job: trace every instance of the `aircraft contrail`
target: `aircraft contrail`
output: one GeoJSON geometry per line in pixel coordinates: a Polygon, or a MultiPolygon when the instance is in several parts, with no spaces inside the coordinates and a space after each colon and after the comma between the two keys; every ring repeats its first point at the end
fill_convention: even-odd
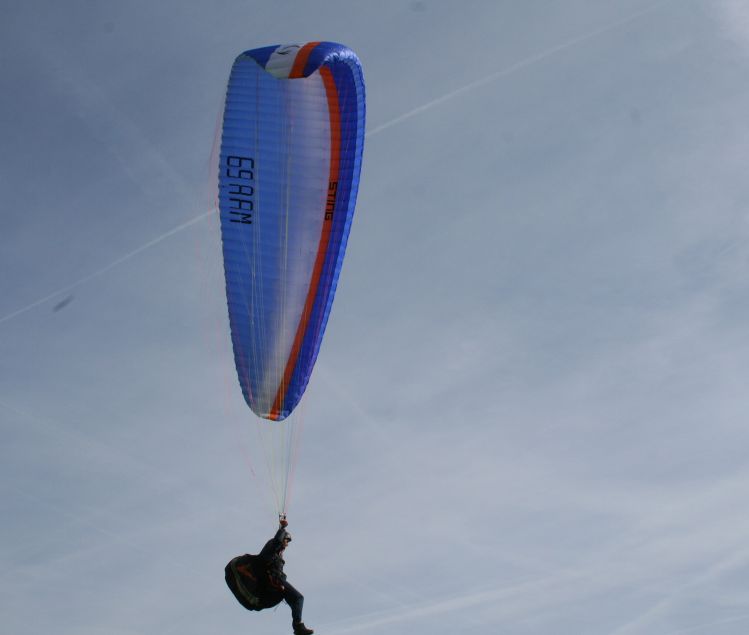
{"type": "MultiPolygon", "coordinates": [[[[729,570],[741,566],[745,566],[749,555],[749,550],[745,549],[738,552],[730,554],[695,577],[689,579],[671,591],[641,614],[614,630],[608,635],[623,635],[630,633],[644,632],[642,627],[652,626],[652,620],[662,614],[666,610],[671,607],[676,599],[682,598],[685,592],[714,579],[729,570]]],[[[746,615],[740,617],[741,621],[748,619],[746,615]]],[[[682,633],[690,631],[686,629],[687,630],[676,631],[682,633]]]]}
{"type": "Polygon", "coordinates": [[[504,68],[456,89],[374,128],[366,133],[366,137],[372,136],[399,124],[437,106],[463,94],[493,82],[546,59],[558,53],[600,36],[639,19],[672,0],[659,0],[648,7],[623,19],[567,41],[561,44],[538,53],[515,63],[508,67],[504,68]]]}
{"type": "Polygon", "coordinates": [[[124,255],[113,261],[101,268],[35,301],[0,318],[0,324],[12,319],[34,308],[51,300],[60,295],[68,293],[74,289],[104,274],[110,270],[155,245],[175,234],[191,226],[215,213],[215,209],[211,209],[177,226],[124,255]]]}
{"type": "MultiPolygon", "coordinates": [[[[549,58],[558,53],[600,36],[641,18],[673,0],[659,0],[646,8],[617,21],[526,58],[511,65],[465,85],[405,113],[366,132],[365,137],[369,138],[421,114],[448,101],[549,58]]],[[[216,211],[211,209],[177,226],[160,236],[137,248],[96,271],[0,318],[0,324],[6,322],[82,285],[130,259],[136,255],[184,229],[208,217],[216,211]]]]}

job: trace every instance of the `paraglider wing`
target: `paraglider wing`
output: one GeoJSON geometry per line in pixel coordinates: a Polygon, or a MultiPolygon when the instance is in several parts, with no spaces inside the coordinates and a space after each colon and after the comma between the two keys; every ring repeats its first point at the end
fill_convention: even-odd
{"type": "Polygon", "coordinates": [[[219,201],[227,298],[235,362],[244,398],[255,413],[270,420],[282,420],[290,414],[302,396],[315,362],[335,293],[356,201],[364,137],[365,106],[363,77],[359,60],[349,48],[332,42],[313,42],[301,45],[274,46],[251,50],[238,56],[232,68],[225,102],[219,170],[219,201]]]}

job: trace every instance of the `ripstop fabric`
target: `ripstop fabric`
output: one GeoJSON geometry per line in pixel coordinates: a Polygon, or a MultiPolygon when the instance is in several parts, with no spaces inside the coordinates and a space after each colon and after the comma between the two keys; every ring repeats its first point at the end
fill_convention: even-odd
{"type": "Polygon", "coordinates": [[[361,167],[365,125],[365,91],[361,65],[356,55],[347,47],[329,41],[257,48],[238,55],[233,65],[226,94],[219,165],[219,204],[227,298],[235,363],[244,398],[257,416],[281,421],[292,412],[305,390],[320,347],[336,289],[355,207],[361,167]]]}

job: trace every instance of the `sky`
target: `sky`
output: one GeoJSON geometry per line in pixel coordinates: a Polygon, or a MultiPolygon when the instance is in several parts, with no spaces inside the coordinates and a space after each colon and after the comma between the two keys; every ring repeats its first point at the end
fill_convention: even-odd
{"type": "Polygon", "coordinates": [[[222,567],[235,555],[259,550],[277,526],[262,460],[257,459],[258,428],[242,398],[233,368],[210,160],[230,65],[240,51],[265,45],[323,39],[348,44],[361,58],[367,85],[367,136],[357,209],[333,312],[303,405],[303,427],[288,520],[295,540],[286,554],[288,579],[305,594],[305,622],[320,634],[743,635],[749,630],[748,397],[749,349],[749,178],[749,8],[743,0],[405,0],[316,2],[0,0],[0,569],[0,631],[5,635],[144,635],[291,632],[288,607],[251,614],[238,605],[224,584],[222,567]]]}

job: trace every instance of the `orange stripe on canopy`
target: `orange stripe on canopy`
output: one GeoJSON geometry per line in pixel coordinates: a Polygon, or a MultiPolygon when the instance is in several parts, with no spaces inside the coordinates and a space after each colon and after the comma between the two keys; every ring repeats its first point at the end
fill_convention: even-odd
{"type": "Polygon", "coordinates": [[[314,42],[310,42],[304,45],[298,52],[291,70],[289,74],[289,78],[302,78],[309,56],[314,48],[321,42],[316,41],[314,42]]]}
{"type": "Polygon", "coordinates": [[[295,336],[282,381],[280,385],[268,418],[272,420],[278,420],[282,409],[287,387],[290,383],[293,375],[315,301],[327,253],[330,237],[333,216],[330,199],[331,193],[337,189],[339,172],[341,137],[341,122],[338,91],[330,67],[322,66],[320,71],[325,87],[330,115],[331,152],[330,159],[328,202],[322,211],[325,215],[319,244],[310,284],[302,314],[295,336]]]}

